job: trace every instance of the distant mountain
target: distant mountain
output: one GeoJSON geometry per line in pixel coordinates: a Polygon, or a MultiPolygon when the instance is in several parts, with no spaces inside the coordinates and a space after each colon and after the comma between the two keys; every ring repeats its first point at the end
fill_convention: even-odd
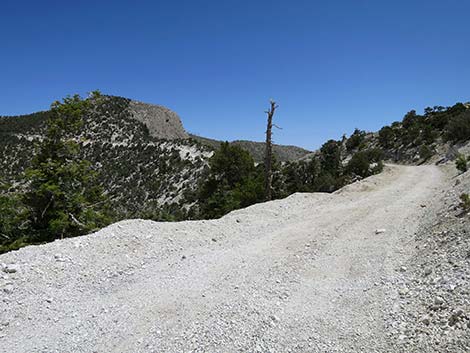
{"type": "MultiPolygon", "coordinates": [[[[311,153],[312,152],[296,146],[284,145],[279,145],[273,144],[273,152],[278,162],[295,161],[311,153]]],[[[265,142],[258,142],[243,140],[236,140],[231,142],[229,144],[237,145],[248,151],[252,156],[256,162],[263,162],[265,154],[265,142]]],[[[202,144],[209,146],[214,149],[218,149],[222,141],[207,138],[194,135],[189,136],[202,144]]]]}

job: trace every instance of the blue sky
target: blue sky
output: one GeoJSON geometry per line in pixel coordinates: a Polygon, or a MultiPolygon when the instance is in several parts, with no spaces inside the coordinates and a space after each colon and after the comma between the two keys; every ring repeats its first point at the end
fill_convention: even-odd
{"type": "Polygon", "coordinates": [[[437,105],[451,105],[458,101],[470,101],[470,27],[468,21],[470,1],[407,0],[293,1],[205,1],[87,1],[41,1],[1,0],[0,5],[0,115],[12,115],[47,109],[51,102],[68,94],[88,92],[97,88],[107,94],[118,95],[167,106],[177,112],[190,132],[213,138],[264,140],[265,112],[271,97],[280,104],[275,120],[284,129],[275,132],[276,143],[293,144],[313,149],[330,138],[338,138],[356,128],[374,130],[401,118],[407,111],[437,105]]]}

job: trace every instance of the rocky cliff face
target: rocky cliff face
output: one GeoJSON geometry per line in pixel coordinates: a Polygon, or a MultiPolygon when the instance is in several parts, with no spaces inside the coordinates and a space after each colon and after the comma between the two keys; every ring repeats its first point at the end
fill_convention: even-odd
{"type": "Polygon", "coordinates": [[[180,117],[174,112],[167,108],[159,105],[153,105],[135,101],[130,101],[128,109],[130,110],[131,117],[145,124],[147,127],[151,136],[160,139],[186,139],[190,136],[188,134],[184,129],[180,117]]]}

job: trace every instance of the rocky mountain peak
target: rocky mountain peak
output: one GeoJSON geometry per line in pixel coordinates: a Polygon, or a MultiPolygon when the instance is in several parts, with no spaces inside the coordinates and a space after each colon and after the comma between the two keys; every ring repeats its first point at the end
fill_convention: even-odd
{"type": "Polygon", "coordinates": [[[130,101],[128,108],[133,118],[145,124],[147,127],[151,136],[160,139],[185,139],[189,137],[182,124],[180,117],[174,112],[164,106],[154,105],[136,101],[130,101]]]}

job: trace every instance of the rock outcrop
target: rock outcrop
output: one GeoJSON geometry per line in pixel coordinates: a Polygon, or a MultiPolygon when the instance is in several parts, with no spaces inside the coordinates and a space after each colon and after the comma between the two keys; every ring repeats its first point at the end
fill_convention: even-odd
{"type": "Polygon", "coordinates": [[[180,118],[176,113],[165,107],[158,105],[153,105],[131,100],[128,108],[133,118],[145,124],[149,130],[150,135],[159,139],[185,139],[189,137],[188,133],[184,129],[180,118]]]}

